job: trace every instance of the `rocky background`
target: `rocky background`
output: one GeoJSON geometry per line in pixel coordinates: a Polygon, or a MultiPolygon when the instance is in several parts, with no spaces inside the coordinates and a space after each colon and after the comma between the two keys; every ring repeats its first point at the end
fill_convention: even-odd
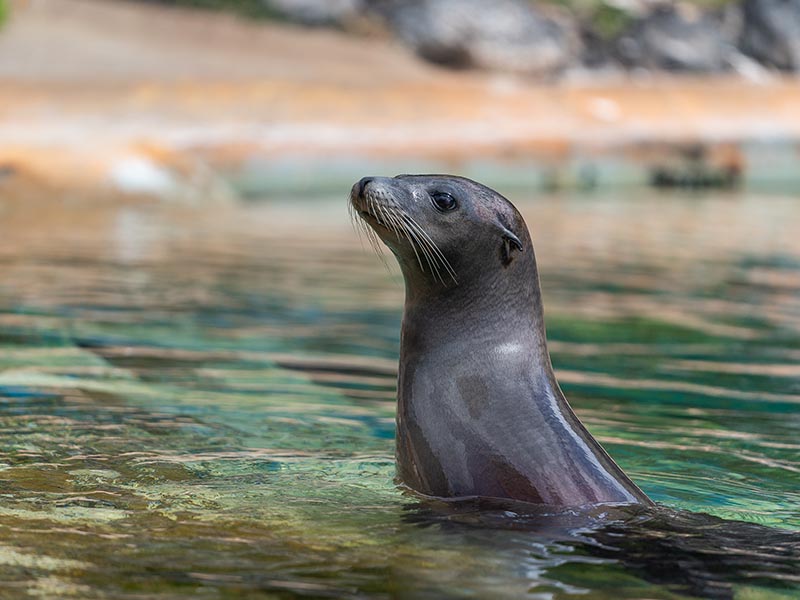
{"type": "Polygon", "coordinates": [[[701,0],[704,4],[651,4],[636,0],[551,0],[537,4],[522,0],[97,0],[0,0],[5,19],[0,35],[0,193],[38,181],[49,190],[108,191],[189,201],[257,196],[317,184],[345,188],[363,172],[449,171],[484,179],[491,172],[529,187],[590,189],[644,184],[694,188],[756,186],[800,191],[800,79],[797,75],[800,37],[797,0],[701,0]]]}
{"type": "Polygon", "coordinates": [[[736,73],[753,79],[770,71],[800,73],[800,0],[699,0],[691,3],[661,0],[492,0],[284,0],[139,0],[147,2],[233,10],[248,16],[285,20],[310,26],[344,29],[360,35],[392,35],[425,59],[451,68],[510,72],[541,78],[552,78],[597,71],[613,73],[662,71],[699,74],[736,73]]]}

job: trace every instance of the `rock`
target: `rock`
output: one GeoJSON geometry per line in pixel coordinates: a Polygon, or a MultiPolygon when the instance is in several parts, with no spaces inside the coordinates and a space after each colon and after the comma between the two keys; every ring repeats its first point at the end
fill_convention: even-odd
{"type": "Polygon", "coordinates": [[[13,165],[9,164],[0,163],[0,182],[4,179],[9,178],[17,174],[17,169],[13,165]]]}
{"type": "Polygon", "coordinates": [[[308,26],[344,26],[347,22],[359,18],[364,9],[364,0],[261,0],[265,6],[288,20],[308,26]]]}
{"type": "Polygon", "coordinates": [[[726,145],[714,148],[697,143],[677,146],[650,169],[650,184],[655,187],[696,189],[711,188],[732,188],[740,185],[744,168],[744,159],[738,147],[726,145]]]}
{"type": "Polygon", "coordinates": [[[522,0],[497,0],[489,5],[482,0],[372,0],[371,6],[385,18],[390,29],[424,58],[437,63],[457,68],[474,68],[539,75],[556,73],[564,69],[575,55],[576,35],[558,19],[543,14],[530,3],[522,0]]]}
{"type": "Polygon", "coordinates": [[[743,26],[739,44],[740,49],[763,64],[785,71],[800,72],[800,0],[743,0],[743,26]]]}
{"type": "Polygon", "coordinates": [[[703,13],[693,7],[662,4],[656,6],[647,15],[635,20],[631,27],[614,42],[615,55],[622,64],[630,68],[662,69],[672,71],[712,73],[727,70],[731,53],[736,51],[731,41],[732,35],[724,25],[724,20],[720,15],[703,13]]]}
{"type": "Polygon", "coordinates": [[[636,3],[626,2],[623,7],[613,0],[601,0],[587,10],[575,10],[575,17],[579,25],[582,53],[579,61],[582,66],[593,70],[597,69],[618,68],[619,64],[614,49],[614,42],[631,27],[635,20],[645,14],[647,8],[636,3]]]}

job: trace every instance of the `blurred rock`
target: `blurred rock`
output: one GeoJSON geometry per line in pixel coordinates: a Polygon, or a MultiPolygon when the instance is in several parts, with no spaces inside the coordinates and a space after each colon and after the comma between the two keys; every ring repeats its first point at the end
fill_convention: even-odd
{"type": "Polygon", "coordinates": [[[696,189],[711,188],[732,188],[740,185],[744,168],[744,157],[737,145],[725,144],[714,147],[698,143],[679,145],[667,149],[666,156],[650,168],[650,184],[655,187],[696,189]]]}
{"type": "Polygon", "coordinates": [[[598,3],[584,10],[575,10],[573,16],[578,24],[582,43],[581,47],[580,66],[593,70],[610,68],[615,69],[620,66],[615,51],[615,42],[623,34],[632,27],[633,23],[647,12],[647,7],[636,1],[626,2],[622,5],[614,0],[600,0],[598,3]]]}
{"type": "Polygon", "coordinates": [[[727,28],[721,15],[700,12],[697,8],[682,5],[660,4],[646,15],[636,20],[631,27],[614,42],[614,53],[620,62],[628,68],[643,68],[651,70],[662,70],[689,72],[710,73],[726,70],[730,63],[730,55],[736,51],[732,43],[734,35],[727,28]]]}
{"type": "Polygon", "coordinates": [[[13,165],[0,163],[0,182],[17,174],[17,169],[13,165]]]}
{"type": "Polygon", "coordinates": [[[364,0],[262,0],[263,4],[271,10],[294,22],[310,26],[342,26],[358,18],[364,11],[364,0]]]}
{"type": "Polygon", "coordinates": [[[800,0],[745,0],[743,6],[743,26],[740,41],[741,50],[764,64],[781,70],[800,72],[800,0]]]}
{"type": "Polygon", "coordinates": [[[563,70],[576,56],[577,37],[567,24],[536,9],[531,3],[520,0],[497,0],[491,4],[491,10],[483,0],[372,0],[371,6],[383,16],[392,30],[421,56],[434,62],[456,68],[476,68],[539,75],[553,74],[563,70]]]}

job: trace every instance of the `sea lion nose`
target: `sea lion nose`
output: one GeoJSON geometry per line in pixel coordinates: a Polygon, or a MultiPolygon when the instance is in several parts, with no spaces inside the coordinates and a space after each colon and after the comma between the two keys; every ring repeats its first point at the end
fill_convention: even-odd
{"type": "Polygon", "coordinates": [[[358,181],[358,196],[362,196],[365,190],[367,185],[372,182],[376,178],[372,177],[364,177],[358,181]]]}

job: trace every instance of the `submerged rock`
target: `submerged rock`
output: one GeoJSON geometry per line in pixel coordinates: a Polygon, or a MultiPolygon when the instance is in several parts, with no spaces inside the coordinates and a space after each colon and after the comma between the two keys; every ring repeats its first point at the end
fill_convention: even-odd
{"type": "Polygon", "coordinates": [[[782,70],[800,72],[800,0],[745,0],[743,4],[743,26],[739,43],[742,50],[763,64],[782,70]]]}
{"type": "Polygon", "coordinates": [[[568,26],[555,17],[546,15],[538,10],[530,3],[519,0],[498,0],[489,7],[481,0],[373,0],[371,6],[383,16],[392,30],[421,56],[434,62],[456,68],[475,68],[540,75],[556,73],[564,69],[576,54],[574,50],[576,37],[568,26]]]}

